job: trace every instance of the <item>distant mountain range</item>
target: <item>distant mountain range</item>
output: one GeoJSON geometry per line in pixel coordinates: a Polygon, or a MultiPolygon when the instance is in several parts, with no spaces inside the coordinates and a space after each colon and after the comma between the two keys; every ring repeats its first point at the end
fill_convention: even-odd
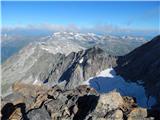
{"type": "MultiPolygon", "coordinates": [[[[8,59],[10,57],[16,53],[18,53],[22,48],[26,46],[30,43],[37,42],[42,42],[42,41],[46,44],[57,42],[61,42],[56,44],[62,44],[62,41],[66,42],[67,44],[66,45],[70,43],[75,44],[81,47],[82,48],[88,48],[92,47],[96,45],[103,49],[107,52],[112,55],[123,55],[131,51],[137,47],[141,45],[147,41],[142,37],[128,36],[124,36],[104,35],[99,35],[91,33],[84,34],[80,33],[64,32],[57,32],[50,36],[42,37],[45,35],[19,35],[18,32],[15,36],[15,34],[3,33],[1,37],[2,38],[1,51],[1,61],[2,63],[8,59]],[[69,42],[67,43],[66,40],[67,41],[69,42]]],[[[74,46],[70,47],[71,48],[74,46]]]]}
{"type": "Polygon", "coordinates": [[[26,35],[22,35],[18,33],[16,34],[7,34],[5,33],[1,35],[1,63],[3,63],[10,57],[17,53],[24,47],[28,45],[29,43],[39,40],[42,36],[26,35]]]}

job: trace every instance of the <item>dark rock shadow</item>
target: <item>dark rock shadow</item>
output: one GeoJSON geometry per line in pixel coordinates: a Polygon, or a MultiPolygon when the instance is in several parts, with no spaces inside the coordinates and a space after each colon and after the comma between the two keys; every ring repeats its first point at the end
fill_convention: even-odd
{"type": "Polygon", "coordinates": [[[10,116],[14,111],[16,109],[14,105],[12,103],[8,103],[5,105],[4,106],[1,111],[2,116],[1,120],[8,120],[10,116]]]}
{"type": "MultiPolygon", "coordinates": [[[[116,83],[116,81],[114,77],[112,78],[107,77],[103,77],[99,76],[101,77],[96,77],[92,79],[90,79],[89,83],[92,88],[97,89],[95,90],[99,92],[97,93],[105,93],[115,90],[113,89],[119,90],[121,86],[120,87],[120,83],[116,83]]],[[[127,95],[125,93],[125,91],[123,92],[122,93],[120,89],[121,94],[123,95],[127,95]]]]}
{"type": "Polygon", "coordinates": [[[60,77],[58,81],[59,82],[63,82],[65,80],[69,80],[67,81],[66,82],[68,83],[72,74],[75,69],[75,68],[77,64],[77,60],[74,60],[71,66],[69,66],[66,70],[60,77]]]}
{"type": "Polygon", "coordinates": [[[125,92],[128,92],[124,90],[125,86],[125,81],[121,79],[119,80],[115,79],[117,78],[113,76],[112,78],[110,77],[103,77],[99,76],[101,77],[96,77],[92,79],[90,79],[89,83],[92,88],[96,89],[96,91],[98,91],[100,93],[107,93],[111,91],[116,90],[119,92],[120,92],[121,95],[125,96],[128,94],[125,92]]]}
{"type": "Polygon", "coordinates": [[[156,109],[148,109],[147,112],[148,116],[146,117],[154,117],[154,120],[160,120],[160,111],[156,109]]]}
{"type": "Polygon", "coordinates": [[[98,102],[99,96],[91,95],[85,95],[81,97],[80,96],[77,102],[78,106],[78,111],[75,115],[73,119],[74,120],[84,120],[89,113],[93,111],[96,107],[98,102]]]}
{"type": "Polygon", "coordinates": [[[26,114],[26,105],[24,103],[20,103],[16,105],[15,104],[16,108],[20,108],[21,110],[23,120],[29,120],[26,114]]]}
{"type": "Polygon", "coordinates": [[[9,118],[16,109],[19,108],[21,109],[22,116],[23,120],[29,120],[26,115],[26,105],[24,103],[20,103],[15,105],[12,104],[14,103],[8,103],[2,108],[1,112],[2,116],[1,120],[8,120],[9,118]]]}

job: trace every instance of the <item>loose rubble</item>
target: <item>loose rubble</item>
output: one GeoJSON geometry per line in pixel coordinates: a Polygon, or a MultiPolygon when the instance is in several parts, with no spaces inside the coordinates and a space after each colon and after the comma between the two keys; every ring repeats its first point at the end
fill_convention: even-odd
{"type": "Polygon", "coordinates": [[[22,120],[20,119],[29,120],[155,120],[154,116],[148,114],[148,109],[138,107],[134,99],[130,97],[126,96],[122,97],[119,92],[113,91],[105,94],[101,94],[97,93],[94,89],[86,85],[81,85],[74,89],[68,90],[63,90],[57,85],[49,89],[42,86],[38,86],[15,83],[13,87],[13,91],[14,91],[13,95],[8,96],[2,99],[2,107],[1,112],[2,120],[22,120]]]}

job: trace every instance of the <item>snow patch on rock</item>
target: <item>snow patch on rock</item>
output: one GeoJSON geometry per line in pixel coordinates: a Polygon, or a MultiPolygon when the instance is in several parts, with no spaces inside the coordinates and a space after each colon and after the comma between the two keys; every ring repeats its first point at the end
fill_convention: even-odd
{"type": "Polygon", "coordinates": [[[33,83],[33,85],[42,85],[42,81],[41,83],[37,78],[33,83]]]}
{"type": "Polygon", "coordinates": [[[84,84],[86,84],[92,87],[98,91],[99,93],[104,94],[102,93],[107,93],[111,91],[116,90],[117,92],[121,92],[119,93],[124,96],[128,96],[135,97],[137,101],[138,104],[142,107],[149,108],[156,103],[156,99],[153,97],[152,96],[148,97],[146,96],[144,87],[136,83],[130,82],[126,82],[121,76],[117,75],[116,76],[116,72],[113,68],[109,68],[105,70],[100,72],[97,76],[93,77],[92,77],[83,83],[84,84]]]}
{"type": "Polygon", "coordinates": [[[79,61],[80,64],[82,64],[84,60],[83,56],[79,61]]]}

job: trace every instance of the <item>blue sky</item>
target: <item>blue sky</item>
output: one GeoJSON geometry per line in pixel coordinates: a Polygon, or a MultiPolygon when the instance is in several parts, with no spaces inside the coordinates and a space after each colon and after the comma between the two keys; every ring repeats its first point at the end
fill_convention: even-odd
{"type": "Polygon", "coordinates": [[[160,15],[159,17],[160,2],[147,2],[143,1],[139,2],[128,2],[130,1],[122,2],[113,2],[115,1],[109,2],[105,1],[101,2],[64,2],[46,2],[42,1],[37,2],[29,1],[27,2],[2,2],[2,26],[4,27],[25,26],[29,26],[33,28],[40,27],[42,28],[44,26],[46,29],[49,25],[50,29],[52,25],[53,28],[61,28],[65,29],[73,27],[73,30],[76,29],[84,28],[88,30],[94,29],[93,32],[97,27],[101,31],[111,29],[112,32],[117,31],[125,30],[140,31],[150,31],[156,35],[159,31],[159,27],[160,27],[159,23],[160,15]]]}

